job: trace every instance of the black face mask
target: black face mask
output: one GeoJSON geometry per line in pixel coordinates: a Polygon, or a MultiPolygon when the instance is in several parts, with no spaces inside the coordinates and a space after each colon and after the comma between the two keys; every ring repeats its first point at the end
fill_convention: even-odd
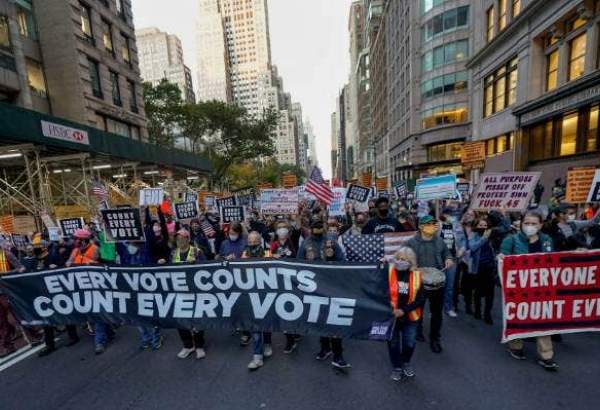
{"type": "Polygon", "coordinates": [[[485,228],[475,228],[474,231],[480,235],[483,235],[487,229],[485,228]]]}
{"type": "Polygon", "coordinates": [[[378,214],[381,216],[379,217],[386,218],[389,214],[389,209],[378,209],[378,214]]]}

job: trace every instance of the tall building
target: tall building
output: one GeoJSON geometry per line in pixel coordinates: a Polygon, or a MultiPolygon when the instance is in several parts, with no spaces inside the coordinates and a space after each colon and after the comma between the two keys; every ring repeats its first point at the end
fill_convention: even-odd
{"type": "MultiPolygon", "coordinates": [[[[337,110],[331,114],[331,131],[330,140],[331,148],[330,152],[331,162],[332,178],[336,178],[339,179],[340,175],[338,164],[338,152],[339,130],[339,120],[340,116],[339,114],[339,110],[337,110]]],[[[335,104],[338,105],[338,103],[335,104]]]]}
{"type": "MultiPolygon", "coordinates": [[[[104,1],[83,3],[76,0],[33,0],[33,2],[19,1],[20,6],[33,4],[33,11],[39,35],[39,61],[43,61],[47,89],[46,93],[52,114],[110,132],[135,139],[146,140],[147,134],[140,76],[131,5],[129,0],[104,1]]],[[[36,68],[36,89],[42,89],[42,66],[36,68]]],[[[35,36],[35,28],[30,26],[31,36],[35,36]]],[[[27,24],[34,24],[30,18],[27,24]]]]}
{"type": "Polygon", "coordinates": [[[475,53],[468,63],[471,75],[471,89],[473,128],[473,140],[483,145],[486,155],[483,167],[471,173],[471,178],[476,182],[480,172],[524,171],[542,171],[541,181],[545,189],[544,200],[550,195],[555,179],[564,179],[570,167],[597,167],[600,162],[600,140],[598,123],[600,102],[600,2],[589,0],[562,1],[558,0],[483,0],[474,5],[474,31],[475,53]]]}
{"type": "Polygon", "coordinates": [[[307,165],[305,170],[308,175],[315,166],[319,166],[317,152],[316,135],[314,134],[314,130],[312,125],[309,121],[305,121],[305,126],[307,141],[308,148],[307,157],[307,165]]]}
{"type": "Polygon", "coordinates": [[[151,82],[155,85],[165,79],[172,83],[177,84],[181,92],[183,100],[189,103],[195,103],[195,96],[192,83],[192,78],[190,69],[185,65],[183,55],[183,50],[180,39],[177,36],[162,32],[158,28],[153,27],[136,30],[136,35],[141,74],[143,81],[151,82]]]}

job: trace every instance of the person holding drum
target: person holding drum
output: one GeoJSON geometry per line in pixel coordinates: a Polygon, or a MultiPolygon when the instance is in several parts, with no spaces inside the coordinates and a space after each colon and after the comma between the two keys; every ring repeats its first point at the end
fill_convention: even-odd
{"type": "MultiPolygon", "coordinates": [[[[453,266],[454,261],[450,252],[444,241],[438,233],[438,221],[430,215],[425,215],[419,219],[419,232],[405,244],[414,251],[417,257],[417,265],[423,273],[423,281],[426,300],[428,300],[431,314],[430,331],[430,347],[433,353],[442,353],[441,336],[441,331],[443,311],[445,276],[444,271],[453,266]]],[[[417,340],[424,341],[421,318],[417,331],[417,340]]]]}
{"type": "Polygon", "coordinates": [[[416,270],[416,256],[413,250],[407,247],[402,247],[395,253],[393,263],[389,264],[388,280],[391,306],[395,319],[391,339],[388,343],[388,350],[393,369],[391,377],[394,381],[400,381],[403,377],[410,378],[416,375],[410,363],[416,344],[417,325],[422,315],[422,307],[425,301],[425,297],[423,288],[422,273],[416,270]]]}

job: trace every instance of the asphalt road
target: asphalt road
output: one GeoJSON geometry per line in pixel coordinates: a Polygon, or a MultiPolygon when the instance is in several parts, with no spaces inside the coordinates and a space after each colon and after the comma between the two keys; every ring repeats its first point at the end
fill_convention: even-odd
{"type": "Polygon", "coordinates": [[[347,341],[345,357],[354,367],[348,374],[338,374],[327,364],[315,361],[313,356],[318,350],[318,337],[304,337],[298,351],[291,355],[283,355],[284,335],[274,335],[274,356],[257,372],[251,373],[245,368],[251,357],[251,349],[239,347],[237,337],[224,332],[207,334],[207,358],[200,361],[190,358],[181,361],[175,357],[181,346],[176,333],[168,330],[165,346],[158,352],[139,351],[137,329],[119,329],[117,338],[104,355],[94,357],[91,337],[85,336],[79,344],[70,348],[63,347],[49,357],[39,358],[34,355],[0,372],[0,409],[171,409],[461,409],[579,409],[600,409],[600,334],[567,335],[555,348],[560,370],[556,373],[546,372],[535,363],[535,343],[526,343],[529,360],[520,362],[510,358],[501,344],[499,318],[496,314],[496,325],[490,327],[468,316],[452,319],[445,317],[443,332],[444,352],[440,355],[433,354],[426,343],[419,343],[413,362],[417,375],[412,381],[397,383],[390,379],[390,366],[385,345],[377,342],[347,341]]]}

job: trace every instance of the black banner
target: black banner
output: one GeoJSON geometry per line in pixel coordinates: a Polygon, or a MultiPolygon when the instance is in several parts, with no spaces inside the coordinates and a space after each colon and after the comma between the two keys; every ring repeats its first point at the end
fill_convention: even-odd
{"type": "Polygon", "coordinates": [[[244,206],[249,208],[253,208],[254,206],[255,198],[253,194],[246,194],[244,195],[237,195],[237,199],[236,203],[240,206],[244,206]]]}
{"type": "Polygon", "coordinates": [[[68,219],[60,219],[59,222],[62,232],[64,237],[71,237],[77,229],[83,229],[84,226],[82,218],[70,218],[68,219]]]}
{"type": "Polygon", "coordinates": [[[395,193],[397,198],[399,199],[403,199],[406,197],[407,193],[407,186],[405,182],[400,182],[395,188],[395,193]]]}
{"type": "Polygon", "coordinates": [[[185,202],[198,202],[198,194],[195,192],[186,192],[184,198],[185,202]]]}
{"type": "Polygon", "coordinates": [[[221,198],[217,198],[216,200],[217,206],[218,208],[222,208],[226,206],[237,206],[236,199],[233,195],[229,197],[221,198]]]}
{"type": "Polygon", "coordinates": [[[162,328],[233,329],[245,329],[251,331],[268,331],[380,340],[385,326],[391,320],[386,269],[375,264],[337,263],[311,263],[300,261],[279,261],[271,259],[225,262],[207,262],[202,264],[143,267],[82,266],[35,273],[5,275],[0,278],[0,283],[10,299],[12,308],[23,325],[59,325],[95,322],[132,325],[157,326],[162,328]]]}
{"type": "Polygon", "coordinates": [[[365,202],[368,200],[370,192],[369,188],[354,184],[350,184],[347,189],[346,199],[353,200],[359,202],[365,202]]]}
{"type": "Polygon", "coordinates": [[[105,236],[107,242],[143,241],[145,241],[144,231],[143,230],[140,217],[140,212],[138,208],[121,208],[117,209],[100,210],[104,222],[105,236]]]}
{"type": "Polygon", "coordinates": [[[199,217],[197,202],[186,202],[182,203],[178,203],[174,204],[175,213],[178,220],[190,219],[199,217]]]}
{"type": "Polygon", "coordinates": [[[221,222],[224,223],[242,222],[245,218],[244,207],[240,206],[225,206],[221,208],[221,222]]]}

